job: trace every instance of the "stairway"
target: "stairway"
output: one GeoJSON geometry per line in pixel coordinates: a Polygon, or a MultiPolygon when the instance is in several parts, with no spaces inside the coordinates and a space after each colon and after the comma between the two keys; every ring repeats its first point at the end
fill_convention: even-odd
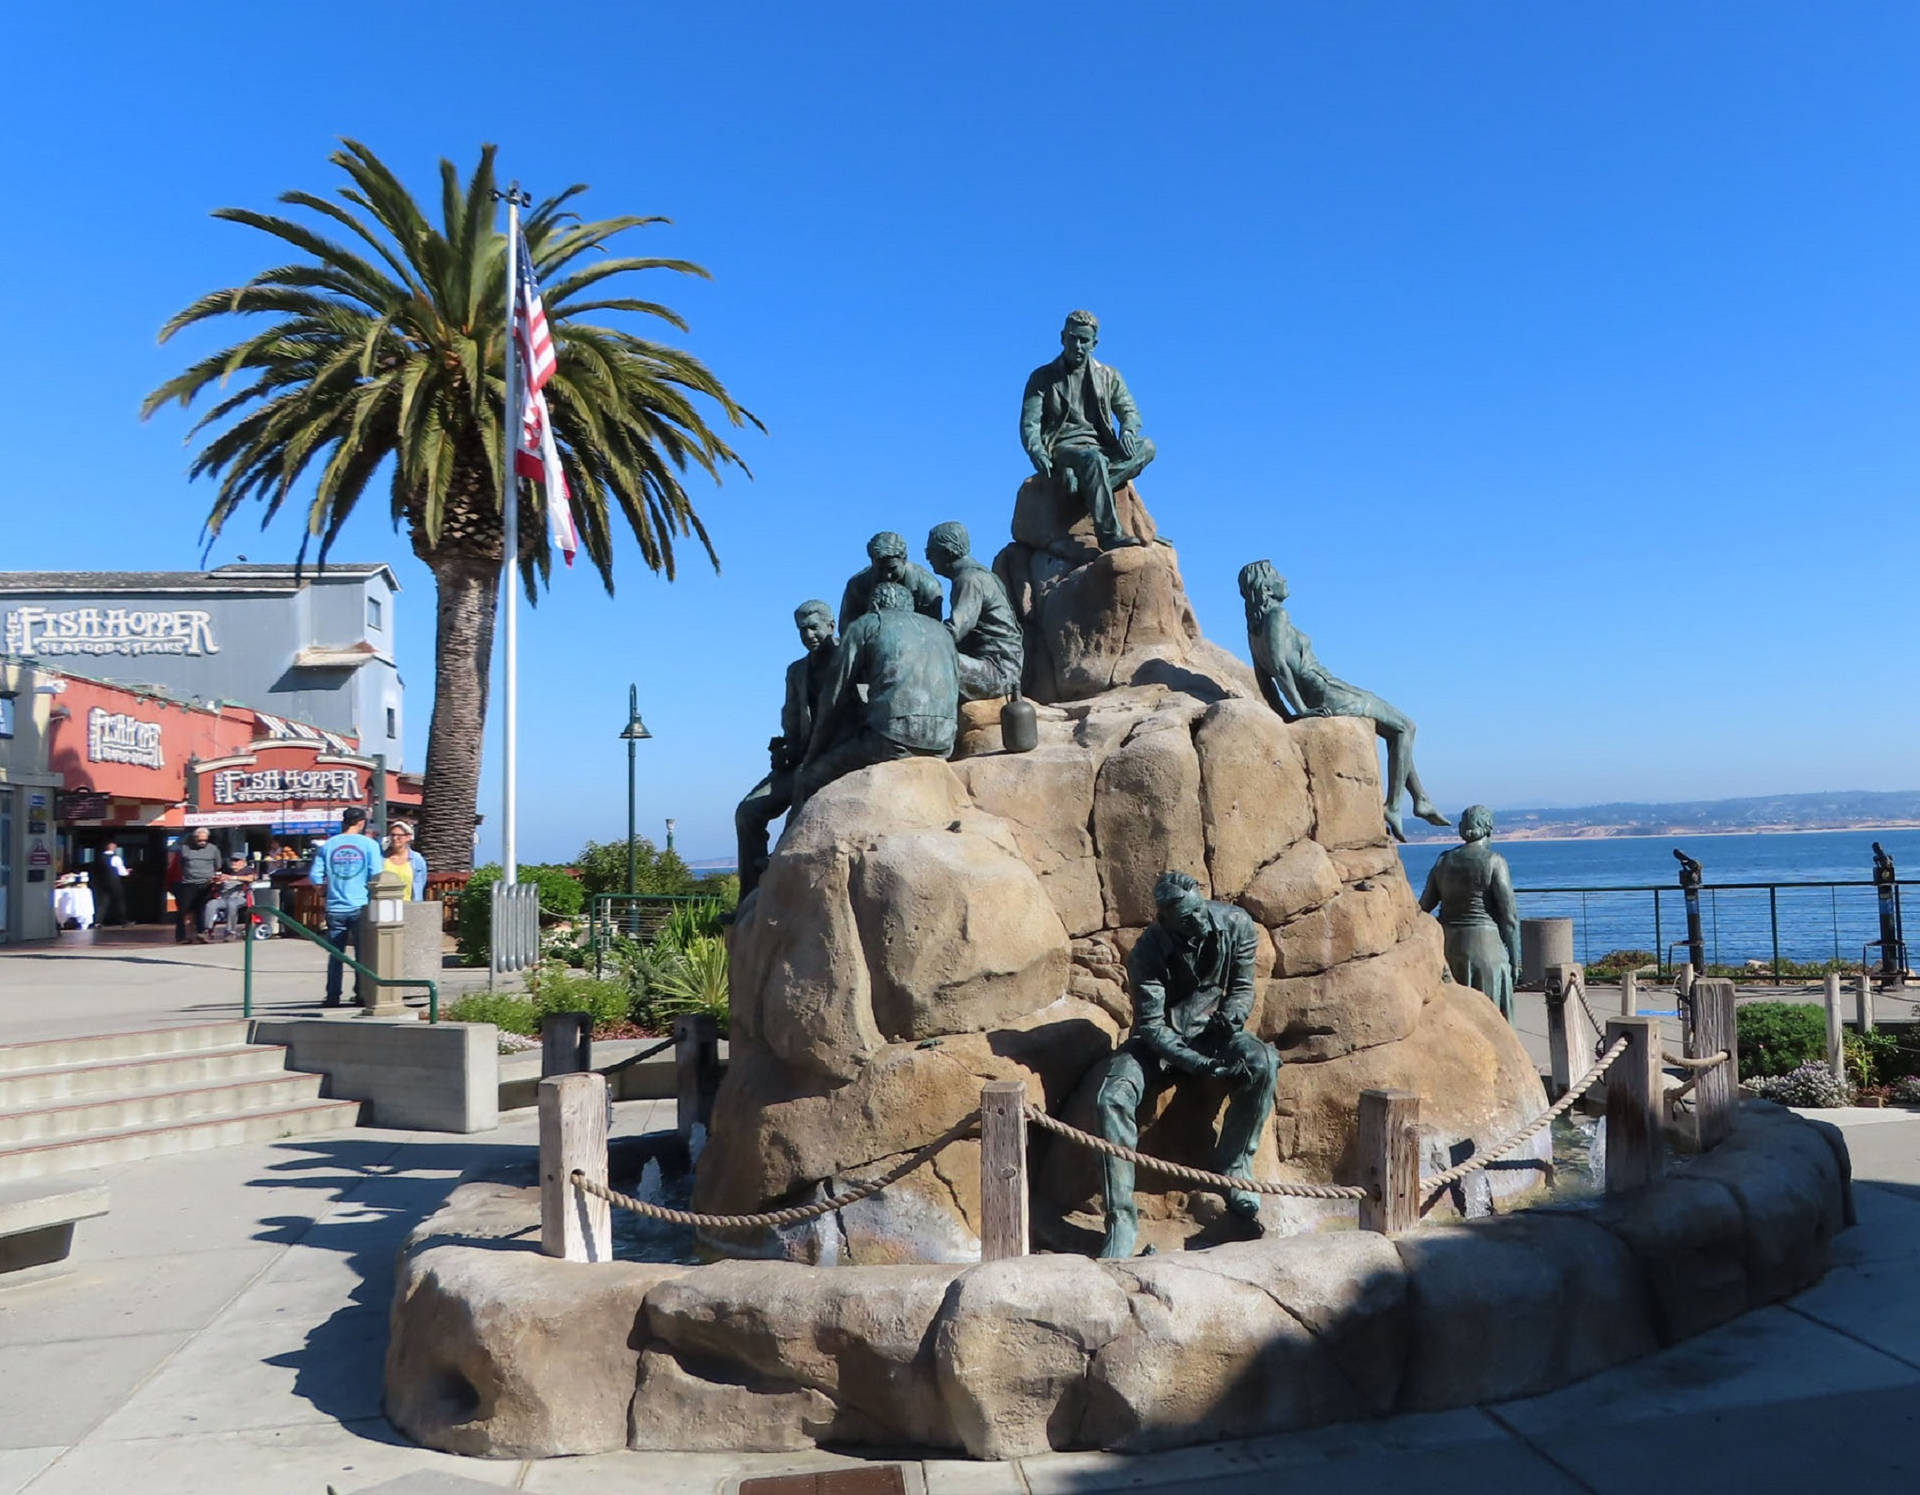
{"type": "Polygon", "coordinates": [[[0,1183],[39,1178],[163,1155],[354,1127],[360,1103],[318,1098],[323,1076],[287,1070],[283,1046],[249,1044],[242,1020],[6,1045],[0,1045],[0,1183]]]}

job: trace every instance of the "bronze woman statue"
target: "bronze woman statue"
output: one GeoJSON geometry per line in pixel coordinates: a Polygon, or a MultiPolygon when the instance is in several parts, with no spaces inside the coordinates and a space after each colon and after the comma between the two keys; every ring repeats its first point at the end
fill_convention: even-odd
{"type": "Polygon", "coordinates": [[[1449,823],[1425,794],[1411,756],[1416,732],[1414,722],[1381,698],[1329,674],[1316,658],[1308,637],[1293,625],[1282,604],[1290,594],[1286,583],[1267,559],[1244,566],[1238,576],[1246,611],[1249,645],[1261,689],[1270,706],[1288,722],[1307,716],[1349,716],[1370,719],[1388,747],[1384,813],[1387,826],[1396,839],[1405,841],[1399,806],[1403,793],[1411,797],[1414,814],[1428,823],[1443,826],[1449,823]]]}
{"type": "Polygon", "coordinates": [[[1466,808],[1458,825],[1463,844],[1440,854],[1430,872],[1419,904],[1424,911],[1437,912],[1444,931],[1446,961],[1455,981],[1487,994],[1510,1024],[1514,1016],[1514,985],[1520,962],[1519,920],[1508,864],[1490,845],[1494,819],[1485,805],[1466,808]]]}

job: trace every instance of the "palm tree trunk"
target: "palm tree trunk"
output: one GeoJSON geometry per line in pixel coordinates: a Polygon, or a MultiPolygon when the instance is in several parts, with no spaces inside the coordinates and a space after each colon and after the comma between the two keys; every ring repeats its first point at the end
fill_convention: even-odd
{"type": "Polygon", "coordinates": [[[470,871],[473,865],[474,835],[499,578],[499,562],[471,554],[463,547],[449,547],[428,559],[438,585],[434,705],[429,734],[419,848],[432,871],[470,871]]]}

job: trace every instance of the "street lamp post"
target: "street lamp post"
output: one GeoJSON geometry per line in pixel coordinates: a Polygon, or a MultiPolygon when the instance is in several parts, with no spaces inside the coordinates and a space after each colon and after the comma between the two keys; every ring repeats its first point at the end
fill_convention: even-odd
{"type": "Polygon", "coordinates": [[[637,742],[652,737],[637,709],[637,686],[630,684],[629,720],[619,736],[627,743],[628,767],[627,892],[630,897],[637,892],[636,835],[635,749],[637,742]]]}

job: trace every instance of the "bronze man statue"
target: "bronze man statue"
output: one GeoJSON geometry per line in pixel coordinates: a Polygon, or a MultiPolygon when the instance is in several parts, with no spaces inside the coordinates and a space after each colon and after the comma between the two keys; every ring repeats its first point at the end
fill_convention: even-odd
{"type": "Polygon", "coordinates": [[[1114,492],[1140,474],[1156,455],[1155,443],[1140,434],[1140,414],[1119,372],[1091,357],[1098,340],[1098,321],[1089,311],[1071,311],[1061,334],[1062,354],[1030,375],[1024,390],[1020,427],[1022,445],[1038,474],[1084,500],[1102,550],[1147,543],[1121,529],[1114,492]]]}
{"type": "Polygon", "coordinates": [[[873,590],[871,611],[846,623],[816,711],[811,746],[795,781],[794,814],[810,795],[840,776],[874,764],[917,755],[947,758],[955,742],[958,701],[956,654],[951,634],[944,625],[913,611],[912,595],[899,583],[883,582],[873,590]],[[856,687],[865,687],[864,703],[856,687]]]}
{"type": "MultiPolygon", "coordinates": [[[[1153,891],[1158,919],[1141,934],[1127,963],[1134,1018],[1129,1036],[1111,1058],[1096,1097],[1100,1135],[1131,1149],[1138,1141],[1138,1106],[1166,1084],[1208,1078],[1226,1081],[1230,1091],[1214,1171],[1248,1179],[1256,1144],[1274,1103],[1274,1082],[1281,1062],[1274,1048],[1243,1029],[1254,1005],[1256,934],[1252,918],[1237,906],[1205,899],[1192,875],[1172,870],[1160,876],[1153,891]]],[[[1111,1258],[1131,1257],[1138,1237],[1133,1163],[1105,1158],[1106,1233],[1100,1255],[1111,1258]]],[[[1229,1211],[1243,1220],[1258,1221],[1259,1194],[1238,1188],[1227,1193],[1229,1211]]]]}
{"type": "Polygon", "coordinates": [[[875,588],[884,581],[904,585],[909,590],[913,610],[938,622],[942,617],[944,598],[940,583],[923,568],[908,560],[908,546],[903,536],[895,532],[879,532],[866,545],[871,564],[850,578],[844,590],[839,615],[840,626],[844,632],[857,619],[869,612],[875,588]]]}
{"type": "Polygon", "coordinates": [[[935,526],[928,537],[925,555],[933,572],[951,583],[951,599],[947,624],[957,646],[959,691],[962,702],[1009,696],[1021,683],[1024,658],[1024,636],[999,577],[971,556],[969,534],[962,523],[951,521],[935,526]]]}
{"type": "Polygon", "coordinates": [[[1415,816],[1428,823],[1443,826],[1449,823],[1426,796],[1413,762],[1414,723],[1389,703],[1328,673],[1315,657],[1309,638],[1293,625],[1283,606],[1290,589],[1268,560],[1249,562],[1238,575],[1245,608],[1250,649],[1260,687],[1269,705],[1289,723],[1306,716],[1349,716],[1370,719],[1388,748],[1384,812],[1387,827],[1397,840],[1405,841],[1400,809],[1402,795],[1410,796],[1415,816]]]}
{"type": "Polygon", "coordinates": [[[792,807],[794,776],[810,747],[817,704],[834,659],[834,616],[827,602],[814,598],[795,610],[794,617],[805,654],[787,666],[780,734],[769,741],[771,771],[749,791],[736,809],[737,863],[742,897],[754,890],[768,859],[770,823],[792,807]]]}
{"type": "Polygon", "coordinates": [[[1487,994],[1510,1024],[1514,1018],[1514,988],[1520,965],[1520,924],[1508,864],[1491,846],[1493,814],[1483,805],[1467,807],[1458,825],[1463,844],[1442,853],[1431,868],[1419,903],[1423,910],[1437,913],[1444,930],[1445,959],[1456,982],[1487,994]]]}

